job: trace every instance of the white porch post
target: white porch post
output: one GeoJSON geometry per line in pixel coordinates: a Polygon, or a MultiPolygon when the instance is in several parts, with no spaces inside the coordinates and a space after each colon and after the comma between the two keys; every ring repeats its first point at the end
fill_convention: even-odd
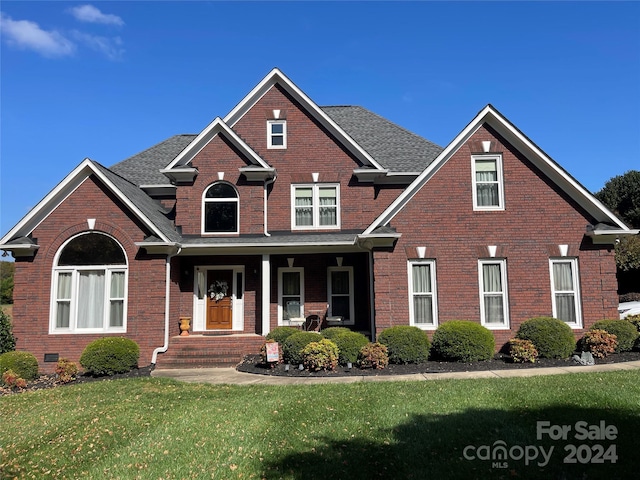
{"type": "Polygon", "coordinates": [[[265,337],[270,331],[270,258],[270,254],[263,254],[262,257],[262,333],[265,337]]]}

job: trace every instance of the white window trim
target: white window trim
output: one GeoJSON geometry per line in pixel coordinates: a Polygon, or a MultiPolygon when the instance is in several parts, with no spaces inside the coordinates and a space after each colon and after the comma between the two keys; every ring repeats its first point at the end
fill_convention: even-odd
{"type": "Polygon", "coordinates": [[[340,230],[341,218],[340,183],[311,183],[309,184],[291,184],[291,230],[340,230]],[[298,188],[312,188],[312,225],[296,226],[296,207],[295,202],[296,198],[295,194],[298,188]],[[320,219],[320,198],[319,191],[323,188],[336,188],[336,225],[319,225],[320,219]]]}
{"type": "Polygon", "coordinates": [[[478,270],[479,292],[480,303],[481,325],[491,330],[506,330],[510,328],[510,317],[508,295],[507,266],[506,259],[500,259],[492,258],[490,259],[480,259],[478,262],[478,270]],[[485,304],[484,299],[486,295],[496,296],[495,292],[484,292],[483,266],[487,264],[499,264],[500,268],[502,289],[502,300],[504,316],[504,324],[487,323],[486,319],[485,304]]]}
{"type": "MultiPolygon", "coordinates": [[[[343,325],[354,325],[355,323],[354,289],[354,274],[352,266],[340,267],[327,267],[327,292],[328,316],[334,316],[332,309],[332,304],[331,300],[333,295],[332,291],[331,272],[347,271],[349,276],[349,318],[343,321],[343,325]]],[[[338,295],[344,296],[344,294],[335,294],[338,295]]]]}
{"type": "Polygon", "coordinates": [[[238,235],[240,228],[240,202],[239,193],[236,187],[232,183],[224,181],[215,181],[207,186],[203,191],[201,198],[201,234],[204,236],[238,235]],[[236,230],[232,232],[209,232],[205,231],[205,214],[206,216],[205,208],[207,203],[228,202],[230,203],[233,199],[231,197],[219,199],[213,198],[206,198],[207,191],[214,185],[219,184],[220,183],[224,183],[233,187],[237,195],[235,199],[236,204],[236,230]]]}
{"type": "MultiPolygon", "coordinates": [[[[436,269],[435,260],[431,259],[419,259],[421,260],[412,259],[407,262],[408,282],[409,318],[411,327],[412,325],[424,330],[436,330],[438,326],[438,309],[437,294],[436,269]],[[432,312],[433,324],[416,323],[415,319],[414,304],[414,295],[415,295],[413,283],[413,265],[430,265],[431,285],[432,289],[431,294],[433,300],[432,303],[432,312]]],[[[418,292],[418,294],[422,294],[422,292],[418,292]]]]}
{"type": "Polygon", "coordinates": [[[282,267],[278,269],[278,326],[290,325],[284,323],[283,312],[284,314],[283,289],[283,284],[282,280],[284,272],[299,272],[300,276],[300,307],[301,321],[304,321],[305,317],[304,308],[305,304],[304,285],[304,267],[282,267]]]}
{"type": "Polygon", "coordinates": [[[54,259],[54,266],[52,270],[49,323],[49,334],[84,334],[107,333],[126,333],[127,329],[128,291],[128,280],[129,270],[126,252],[119,242],[112,236],[99,232],[115,241],[122,248],[126,264],[122,265],[112,265],[58,266],[59,257],[66,246],[73,240],[82,235],[96,232],[84,232],[67,240],[58,250],[54,259]],[[79,275],[80,271],[105,271],[105,279],[103,323],[103,328],[77,328],[77,307],[78,303],[79,275]],[[117,327],[109,327],[109,309],[114,298],[110,296],[111,274],[119,272],[124,272],[123,324],[117,327]],[[57,321],[58,287],[59,273],[72,273],[71,284],[69,327],[60,329],[56,325],[57,321]]]}
{"type": "Polygon", "coordinates": [[[578,259],[575,257],[557,257],[555,258],[550,258],[549,263],[550,282],[552,306],[552,314],[554,318],[557,318],[556,294],[561,293],[573,293],[574,297],[576,317],[576,323],[564,322],[573,329],[581,329],[583,324],[581,305],[580,284],[578,266],[578,259]],[[573,286],[573,291],[567,291],[555,290],[553,267],[554,263],[571,263],[573,286]]]}
{"type": "Polygon", "coordinates": [[[505,210],[504,185],[502,154],[485,154],[483,155],[471,155],[472,184],[473,206],[473,211],[501,211],[505,210]],[[499,206],[478,206],[477,191],[476,164],[476,160],[496,160],[498,195],[499,206]]]}
{"type": "Polygon", "coordinates": [[[267,120],[267,149],[287,149],[287,124],[286,120],[267,120]],[[283,125],[283,134],[272,134],[272,125],[276,124],[283,125]],[[279,136],[282,135],[283,139],[283,145],[273,145],[273,136],[279,136]]]}

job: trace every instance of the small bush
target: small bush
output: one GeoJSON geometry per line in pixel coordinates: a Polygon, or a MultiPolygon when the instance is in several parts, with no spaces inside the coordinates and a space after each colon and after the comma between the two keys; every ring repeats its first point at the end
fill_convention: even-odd
{"type": "Polygon", "coordinates": [[[618,353],[632,350],[635,342],[638,337],[638,332],[634,325],[627,320],[619,320],[602,320],[594,323],[590,330],[604,330],[611,334],[616,335],[618,344],[615,351],[618,353]]]}
{"type": "Polygon", "coordinates": [[[273,368],[279,363],[283,363],[283,356],[282,345],[278,344],[279,348],[278,349],[278,355],[279,357],[277,362],[268,361],[267,356],[267,344],[272,343],[278,343],[273,339],[266,339],[266,340],[261,347],[260,352],[261,363],[264,365],[267,365],[273,368]]]}
{"type": "Polygon", "coordinates": [[[94,341],[88,344],[81,355],[80,359],[80,363],[85,370],[90,374],[96,376],[111,375],[119,373],[126,373],[137,367],[139,356],[139,346],[135,341],[122,337],[105,337],[94,341]]]}
{"type": "Polygon", "coordinates": [[[337,345],[339,353],[339,358],[338,360],[340,365],[345,365],[350,362],[352,363],[356,363],[360,349],[369,343],[369,341],[366,336],[360,333],[351,331],[349,330],[345,332],[338,332],[331,340],[337,345]]]}
{"type": "Polygon", "coordinates": [[[339,327],[330,327],[325,329],[320,332],[325,338],[332,340],[337,336],[343,333],[346,333],[351,332],[353,331],[346,327],[342,327],[338,326],[339,327]]]}
{"type": "Polygon", "coordinates": [[[330,371],[336,369],[338,362],[338,346],[332,341],[323,337],[320,341],[308,343],[301,351],[301,354],[305,368],[311,371],[316,371],[323,370],[330,371]]]}
{"type": "Polygon", "coordinates": [[[282,344],[283,350],[283,357],[285,362],[296,365],[303,363],[301,352],[304,347],[310,343],[319,341],[322,337],[319,333],[315,332],[298,331],[287,338],[282,344]]]}
{"type": "Polygon", "coordinates": [[[539,355],[537,350],[532,342],[528,340],[514,338],[514,339],[509,340],[509,352],[513,362],[518,363],[523,362],[521,363],[528,362],[535,363],[537,360],[539,355]]]}
{"type": "Polygon", "coordinates": [[[609,354],[615,352],[618,343],[616,335],[600,329],[593,329],[585,333],[580,343],[583,350],[591,352],[594,357],[599,358],[604,358],[609,354]]]}
{"type": "Polygon", "coordinates": [[[495,348],[495,339],[491,331],[479,324],[474,322],[462,320],[454,320],[445,322],[439,326],[433,336],[432,350],[434,355],[447,361],[467,362],[488,360],[493,357],[495,348]]]}
{"type": "Polygon", "coordinates": [[[11,351],[0,355],[0,373],[3,373],[8,370],[12,370],[17,376],[26,380],[32,380],[38,377],[38,363],[36,358],[32,353],[21,351],[11,351]]]}
{"type": "Polygon", "coordinates": [[[276,327],[267,334],[265,338],[268,340],[273,340],[277,342],[282,345],[287,338],[292,335],[296,333],[300,332],[300,330],[296,328],[288,326],[280,326],[276,327]]]}
{"type": "Polygon", "coordinates": [[[12,326],[10,317],[4,313],[5,312],[0,311],[0,354],[15,350],[16,340],[12,332],[12,326]]]}
{"type": "Polygon", "coordinates": [[[625,320],[631,322],[639,333],[640,333],[640,314],[636,314],[638,315],[632,315],[625,317],[625,320]]]}
{"type": "Polygon", "coordinates": [[[78,373],[78,367],[76,363],[66,359],[62,358],[57,361],[55,372],[57,376],[59,381],[63,383],[68,383],[75,379],[78,373]]]}
{"type": "Polygon", "coordinates": [[[539,353],[540,357],[547,358],[567,358],[575,351],[576,341],[573,333],[570,327],[564,322],[558,319],[550,317],[536,317],[525,321],[521,325],[516,335],[516,338],[531,341],[539,353]]]}
{"type": "Polygon", "coordinates": [[[430,349],[430,342],[426,332],[414,326],[395,326],[390,328],[383,330],[378,337],[378,342],[387,346],[389,359],[390,363],[398,364],[413,363],[422,363],[427,361],[430,349]]]}
{"type": "Polygon", "coordinates": [[[383,369],[389,364],[388,350],[385,345],[375,342],[377,343],[370,343],[361,348],[359,353],[357,362],[360,368],[365,369],[369,368],[378,369],[383,369]]]}

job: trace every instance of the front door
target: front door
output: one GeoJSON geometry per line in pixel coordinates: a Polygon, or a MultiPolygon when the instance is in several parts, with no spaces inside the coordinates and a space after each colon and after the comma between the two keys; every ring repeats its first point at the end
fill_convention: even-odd
{"type": "Polygon", "coordinates": [[[206,326],[206,330],[232,329],[233,287],[233,270],[209,270],[207,273],[207,293],[206,326]]]}

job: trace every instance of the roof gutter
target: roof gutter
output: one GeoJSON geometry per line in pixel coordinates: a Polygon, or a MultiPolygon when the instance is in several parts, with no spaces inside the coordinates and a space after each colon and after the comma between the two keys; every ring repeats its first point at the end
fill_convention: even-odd
{"type": "Polygon", "coordinates": [[[169,342],[170,305],[170,290],[171,268],[171,260],[181,252],[181,247],[177,247],[175,251],[167,256],[166,262],[165,293],[165,321],[164,344],[154,350],[152,355],[151,364],[155,367],[157,360],[158,353],[164,353],[168,350],[169,342]]]}
{"type": "Polygon", "coordinates": [[[275,169],[271,178],[265,179],[263,193],[264,191],[264,235],[270,238],[271,234],[268,231],[268,205],[267,207],[268,199],[268,186],[272,184],[276,181],[277,177],[277,171],[275,169]]]}

